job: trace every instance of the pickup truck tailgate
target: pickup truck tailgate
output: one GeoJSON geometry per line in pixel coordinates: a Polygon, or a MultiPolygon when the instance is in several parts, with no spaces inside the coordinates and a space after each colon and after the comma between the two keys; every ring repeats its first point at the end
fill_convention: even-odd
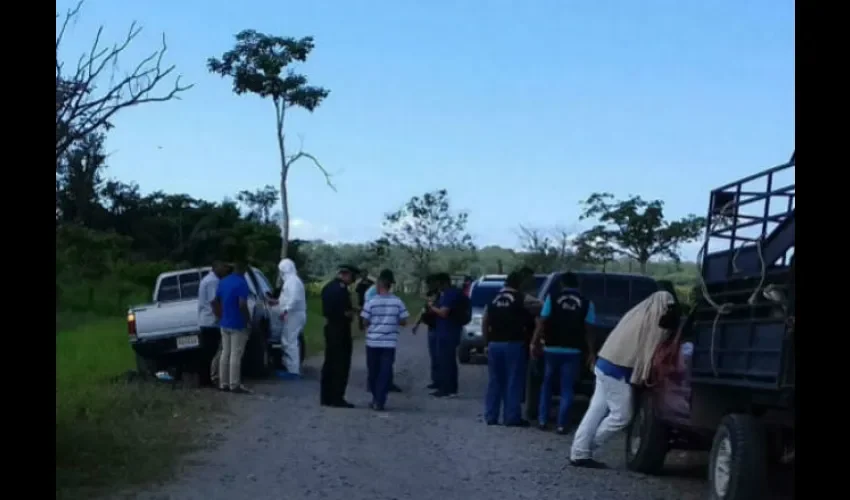
{"type": "Polygon", "coordinates": [[[197,330],[197,299],[185,300],[145,305],[133,309],[135,314],[137,335],[139,340],[150,340],[160,337],[183,333],[187,333],[197,330]]]}

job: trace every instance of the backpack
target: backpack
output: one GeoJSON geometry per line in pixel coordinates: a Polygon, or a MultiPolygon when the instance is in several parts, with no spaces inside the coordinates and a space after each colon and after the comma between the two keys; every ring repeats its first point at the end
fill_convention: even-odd
{"type": "Polygon", "coordinates": [[[466,294],[460,293],[456,304],[450,311],[449,316],[452,321],[462,327],[470,323],[472,316],[471,303],[469,298],[466,294]]]}

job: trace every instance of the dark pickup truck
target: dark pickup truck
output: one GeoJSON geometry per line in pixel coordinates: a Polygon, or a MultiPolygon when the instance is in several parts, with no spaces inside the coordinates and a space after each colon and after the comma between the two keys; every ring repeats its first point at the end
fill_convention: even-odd
{"type": "MultiPolygon", "coordinates": [[[[624,314],[635,305],[653,293],[662,289],[676,295],[672,283],[668,281],[659,281],[647,276],[635,274],[609,273],[594,271],[575,271],[579,279],[579,291],[593,301],[596,314],[596,322],[589,327],[595,339],[595,346],[598,350],[624,314]]],[[[537,421],[539,400],[543,373],[543,358],[530,362],[526,400],[526,419],[537,421]]],[[[583,369],[576,386],[576,394],[592,395],[594,377],[593,373],[584,362],[583,369]]],[[[537,296],[541,301],[558,290],[560,273],[551,273],[543,281],[538,290],[537,296]]],[[[556,387],[553,392],[558,395],[560,389],[556,387]]]]}

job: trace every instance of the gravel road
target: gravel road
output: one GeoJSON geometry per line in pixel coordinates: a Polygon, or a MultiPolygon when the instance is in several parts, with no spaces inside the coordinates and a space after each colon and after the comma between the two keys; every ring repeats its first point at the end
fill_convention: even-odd
{"type": "Polygon", "coordinates": [[[232,401],[232,413],[207,438],[210,445],[185,459],[176,479],[141,492],[125,493],[117,498],[190,500],[195,499],[308,500],[312,499],[375,500],[530,499],[534,498],[684,500],[705,498],[705,460],[689,458],[670,465],[667,477],[649,477],[627,472],[623,465],[623,438],[613,440],[600,457],[614,467],[604,471],[574,469],[566,465],[571,437],[536,430],[485,426],[481,417],[486,377],[485,365],[460,366],[460,397],[453,400],[434,400],[427,395],[428,361],[425,335],[403,336],[396,362],[396,381],[406,392],[390,395],[386,413],[379,414],[366,409],[364,347],[356,344],[347,399],[359,406],[354,409],[320,408],[318,375],[322,357],[306,361],[305,380],[294,382],[271,381],[254,385],[255,395],[221,395],[232,401]]]}

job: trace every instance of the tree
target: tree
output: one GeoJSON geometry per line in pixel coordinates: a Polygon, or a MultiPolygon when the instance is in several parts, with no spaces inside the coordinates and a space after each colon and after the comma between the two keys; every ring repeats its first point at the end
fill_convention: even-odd
{"type": "Polygon", "coordinates": [[[236,35],[236,44],[233,49],[224,53],[220,59],[210,58],[207,63],[210,72],[232,79],[234,94],[241,95],[248,93],[264,98],[271,98],[275,111],[277,140],[280,156],[280,194],[282,211],[281,258],[286,257],[290,232],[290,216],[288,203],[287,178],[291,166],[299,160],[306,159],[312,162],[324,176],[328,186],[335,190],[330,175],[316,157],[302,149],[292,155],[287,155],[284,126],[287,110],[300,107],[312,113],[329,94],[329,90],[321,87],[309,85],[306,76],[295,72],[290,66],[294,63],[306,61],[314,46],[313,37],[294,38],[274,36],[251,30],[244,30],[236,35]]]}
{"type": "Polygon", "coordinates": [[[452,212],[447,190],[442,189],[419,196],[414,196],[403,206],[395,212],[386,215],[384,236],[387,241],[403,250],[410,258],[414,266],[414,275],[421,283],[431,270],[431,265],[435,254],[438,250],[447,249],[473,250],[472,237],[465,231],[469,215],[464,211],[452,212]]]}
{"type": "Polygon", "coordinates": [[[271,223],[272,215],[272,210],[278,199],[279,193],[278,189],[271,185],[267,185],[262,188],[252,191],[244,190],[239,192],[236,197],[238,201],[247,207],[249,213],[248,218],[267,224],[271,223]]]}
{"type": "Polygon", "coordinates": [[[189,89],[193,85],[181,85],[179,75],[175,79],[169,91],[158,93],[154,92],[176,70],[174,65],[163,67],[163,58],[167,48],[163,34],[161,47],[131,67],[130,71],[124,74],[118,74],[120,57],[142,30],[136,23],[132,23],[123,41],[110,47],[103,47],[101,38],[104,27],[99,28],[89,51],[78,58],[75,70],[67,71],[60,55],[60,49],[68,27],[78,17],[83,2],[79,1],[75,8],[69,10],[63,15],[55,14],[58,23],[56,37],[56,153],[57,163],[72,145],[96,132],[100,132],[111,127],[111,121],[120,110],[151,102],[162,102],[179,98],[179,94],[189,89]]]}
{"type": "Polygon", "coordinates": [[[600,230],[598,227],[580,234],[574,241],[577,260],[584,263],[601,266],[603,272],[606,271],[608,264],[615,260],[616,250],[603,236],[599,234],[600,230]]]}
{"type": "Polygon", "coordinates": [[[662,200],[645,201],[639,196],[632,196],[623,200],[615,200],[611,193],[594,193],[583,202],[583,212],[580,219],[595,219],[599,224],[582,234],[580,241],[594,249],[598,258],[608,252],[616,253],[633,259],[639,263],[641,273],[646,274],[648,260],[654,257],[666,257],[678,262],[680,245],[698,238],[705,224],[705,219],[692,214],[675,221],[665,221],[662,200]]]}

